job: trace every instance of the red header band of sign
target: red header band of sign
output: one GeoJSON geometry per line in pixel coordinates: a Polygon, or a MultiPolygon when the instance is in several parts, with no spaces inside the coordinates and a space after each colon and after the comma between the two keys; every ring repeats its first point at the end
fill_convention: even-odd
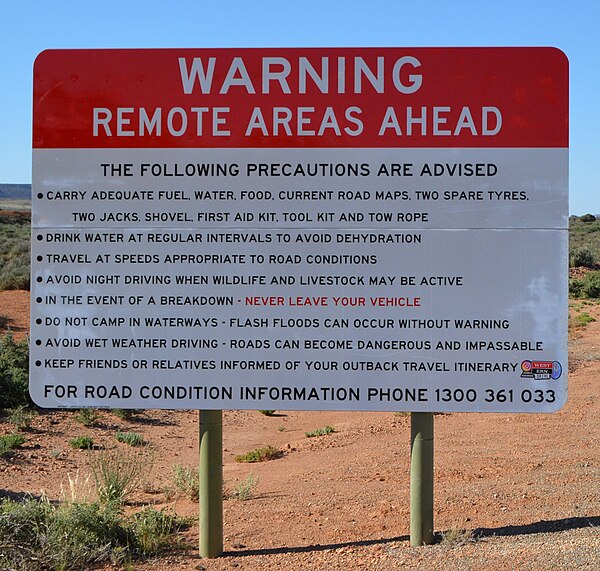
{"type": "Polygon", "coordinates": [[[549,48],[273,48],[263,49],[50,50],[41,53],[34,64],[33,148],[175,148],[328,147],[559,148],[568,147],[568,59],[559,49],[549,48]]]}

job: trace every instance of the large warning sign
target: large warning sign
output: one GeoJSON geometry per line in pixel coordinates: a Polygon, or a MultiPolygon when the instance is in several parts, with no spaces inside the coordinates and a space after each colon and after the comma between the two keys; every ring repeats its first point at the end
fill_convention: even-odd
{"type": "Polygon", "coordinates": [[[563,53],[553,48],[411,48],[295,49],[51,50],[38,55],[34,71],[31,356],[31,394],[36,403],[49,407],[325,409],[441,411],[555,411],[565,403],[567,360],[568,62],[563,53]]]}

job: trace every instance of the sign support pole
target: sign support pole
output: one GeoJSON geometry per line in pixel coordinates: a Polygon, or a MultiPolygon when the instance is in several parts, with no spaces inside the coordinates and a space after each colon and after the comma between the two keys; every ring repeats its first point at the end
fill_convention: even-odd
{"type": "Polygon", "coordinates": [[[202,558],[212,558],[219,557],[223,552],[223,499],[222,448],[222,410],[201,410],[199,415],[199,552],[202,558]]]}
{"type": "Polygon", "coordinates": [[[410,473],[410,543],[413,547],[432,544],[434,540],[433,529],[433,474],[434,430],[433,413],[417,412],[411,412],[411,450],[410,473]]]}

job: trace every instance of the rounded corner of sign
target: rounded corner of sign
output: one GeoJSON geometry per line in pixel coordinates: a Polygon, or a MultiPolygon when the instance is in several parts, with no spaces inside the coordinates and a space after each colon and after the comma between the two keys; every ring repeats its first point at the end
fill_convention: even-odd
{"type": "Polygon", "coordinates": [[[30,386],[29,395],[30,397],[33,402],[37,407],[42,408],[52,408],[49,404],[34,391],[33,391],[30,386]]]}
{"type": "Polygon", "coordinates": [[[562,60],[562,61],[567,67],[568,68],[570,63],[569,58],[565,51],[560,48],[556,46],[549,46],[547,49],[553,53],[557,58],[558,59],[562,60]]]}
{"type": "Polygon", "coordinates": [[[556,401],[557,402],[553,403],[554,406],[547,411],[550,413],[555,413],[560,411],[564,408],[567,403],[568,399],[568,394],[566,390],[565,390],[564,394],[563,394],[561,399],[556,401]]]}
{"type": "Polygon", "coordinates": [[[44,63],[44,59],[49,56],[49,54],[56,50],[48,49],[44,49],[37,54],[34,60],[33,65],[34,70],[40,65],[44,63]]]}

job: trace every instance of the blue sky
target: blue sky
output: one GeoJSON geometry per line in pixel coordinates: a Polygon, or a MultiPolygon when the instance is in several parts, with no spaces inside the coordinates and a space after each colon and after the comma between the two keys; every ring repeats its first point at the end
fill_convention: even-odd
{"type": "Polygon", "coordinates": [[[48,48],[172,47],[435,46],[556,46],[566,53],[570,61],[571,130],[570,177],[570,210],[572,214],[600,213],[600,63],[600,3],[596,0],[574,0],[570,2],[553,0],[454,1],[348,0],[227,1],[89,0],[1,0],[0,62],[2,78],[0,90],[0,182],[31,182],[31,114],[32,66],[37,53],[48,48]]]}

